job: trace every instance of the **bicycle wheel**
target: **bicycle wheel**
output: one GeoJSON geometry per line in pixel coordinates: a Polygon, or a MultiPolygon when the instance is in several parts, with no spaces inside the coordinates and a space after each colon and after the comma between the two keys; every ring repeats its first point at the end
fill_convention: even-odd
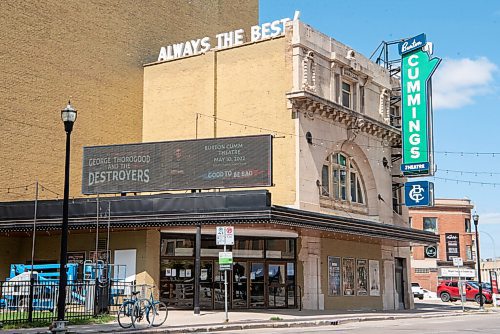
{"type": "Polygon", "coordinates": [[[134,302],[126,301],[120,306],[117,319],[119,324],[122,328],[129,328],[133,326],[133,318],[134,302]]]}
{"type": "Polygon", "coordinates": [[[158,327],[164,324],[168,316],[168,309],[165,303],[160,301],[157,301],[153,303],[154,305],[151,312],[149,313],[154,313],[154,318],[152,322],[152,326],[154,327],[158,327]]]}
{"type": "Polygon", "coordinates": [[[134,328],[139,328],[150,327],[152,322],[154,319],[154,315],[155,314],[151,315],[152,306],[149,300],[144,298],[136,300],[134,304],[133,319],[133,324],[134,328]]]}

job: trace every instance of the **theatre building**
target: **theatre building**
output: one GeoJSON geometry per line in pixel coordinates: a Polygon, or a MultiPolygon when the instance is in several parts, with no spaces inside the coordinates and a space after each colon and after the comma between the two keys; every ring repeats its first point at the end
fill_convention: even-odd
{"type": "MultiPolygon", "coordinates": [[[[99,199],[100,208],[96,209],[97,182],[113,179],[113,174],[88,174],[89,164],[112,164],[107,160],[83,160],[83,191],[91,196],[76,199],[70,203],[70,223],[69,250],[90,257],[97,243],[99,252],[108,249],[111,263],[127,265],[127,277],[139,283],[150,282],[159,287],[159,297],[175,308],[194,308],[196,245],[201,245],[199,296],[202,310],[224,308],[223,278],[218,256],[223,246],[217,244],[216,227],[233,227],[235,244],[227,247],[233,253],[233,265],[229,273],[229,306],[233,309],[275,308],[334,309],[400,309],[414,307],[410,284],[410,245],[435,245],[439,238],[432,232],[413,229],[409,226],[408,211],[401,203],[399,167],[401,132],[397,123],[398,105],[391,105],[391,98],[400,85],[397,77],[349,47],[299,21],[282,21],[254,29],[250,35],[237,30],[212,39],[203,52],[196,52],[210,41],[201,39],[190,46],[158,46],[159,60],[144,66],[142,146],[129,145],[137,152],[164,152],[179,159],[171,165],[157,158],[153,168],[190,171],[216,162],[221,166],[246,166],[238,175],[250,179],[260,174],[263,182],[210,184],[215,179],[225,179],[224,171],[204,169],[202,184],[200,175],[176,172],[176,181],[163,179],[168,186],[147,191],[128,188],[119,189],[122,196],[101,195],[99,199]],[[96,215],[99,211],[100,235],[96,243],[96,215]],[[192,154],[201,148],[208,154],[192,154]]],[[[0,229],[4,236],[0,246],[13,262],[24,262],[30,257],[33,201],[2,203],[0,229]]],[[[40,261],[56,260],[61,201],[38,202],[36,259],[40,261]]],[[[146,173],[134,172],[134,182],[144,182],[146,173]]],[[[156,174],[148,172],[152,181],[156,174]]]]}

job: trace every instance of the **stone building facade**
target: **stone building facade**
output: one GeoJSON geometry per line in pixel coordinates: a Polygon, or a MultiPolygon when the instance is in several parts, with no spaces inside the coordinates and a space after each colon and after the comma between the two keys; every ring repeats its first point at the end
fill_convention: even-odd
{"type": "MultiPolygon", "coordinates": [[[[391,118],[390,96],[400,82],[386,70],[349,47],[319,32],[299,21],[288,22],[285,35],[232,48],[212,50],[203,55],[149,64],[145,68],[143,142],[179,139],[225,137],[268,133],[273,135],[273,186],[270,190],[273,204],[300,210],[396,227],[408,228],[407,209],[400,205],[397,184],[403,180],[392,176],[400,171],[398,161],[392,158],[400,152],[401,134],[391,118]]],[[[312,309],[357,307],[389,309],[411,307],[409,276],[410,242],[397,243],[389,237],[368,238],[355,232],[322,233],[305,229],[297,231],[297,280],[303,288],[303,303],[305,308],[312,309]],[[383,294],[375,298],[361,292],[355,300],[344,291],[338,296],[328,291],[329,277],[329,261],[331,257],[379,261],[382,273],[383,294]]],[[[280,233],[277,227],[272,233],[280,233]]]]}

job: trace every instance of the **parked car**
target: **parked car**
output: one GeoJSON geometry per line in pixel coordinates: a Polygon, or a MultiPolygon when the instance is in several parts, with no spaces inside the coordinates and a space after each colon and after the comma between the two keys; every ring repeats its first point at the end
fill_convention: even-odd
{"type": "MultiPolygon", "coordinates": [[[[437,288],[437,294],[441,299],[444,302],[460,300],[459,286],[458,281],[444,280],[440,282],[437,288]]],[[[465,286],[465,294],[466,300],[471,301],[475,301],[479,303],[481,298],[479,294],[479,290],[477,285],[470,282],[464,282],[465,286]]],[[[492,295],[490,290],[484,289],[483,292],[483,301],[486,303],[492,303],[492,295]]]]}
{"type": "Polygon", "coordinates": [[[414,298],[419,298],[421,301],[424,297],[424,292],[422,288],[420,287],[419,283],[412,283],[412,285],[411,286],[414,298]]]}
{"type": "MultiPolygon", "coordinates": [[[[482,288],[484,289],[488,289],[486,290],[492,291],[492,288],[491,283],[487,282],[482,282],[482,288]]],[[[469,281],[467,282],[477,286],[478,284],[478,282],[476,281],[469,281]]]]}

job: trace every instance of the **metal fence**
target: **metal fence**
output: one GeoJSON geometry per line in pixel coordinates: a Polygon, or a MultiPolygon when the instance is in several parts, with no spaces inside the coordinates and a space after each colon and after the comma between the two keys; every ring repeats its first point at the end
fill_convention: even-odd
{"type": "MultiPolygon", "coordinates": [[[[45,321],[50,322],[57,319],[57,303],[59,291],[58,282],[44,282],[12,281],[0,281],[0,323],[22,323],[34,321],[45,321]]],[[[122,282],[113,282],[97,283],[93,281],[69,282],[67,286],[65,314],[65,320],[80,319],[87,319],[102,313],[116,312],[124,299],[129,298],[136,287],[130,283],[122,282]]]]}

